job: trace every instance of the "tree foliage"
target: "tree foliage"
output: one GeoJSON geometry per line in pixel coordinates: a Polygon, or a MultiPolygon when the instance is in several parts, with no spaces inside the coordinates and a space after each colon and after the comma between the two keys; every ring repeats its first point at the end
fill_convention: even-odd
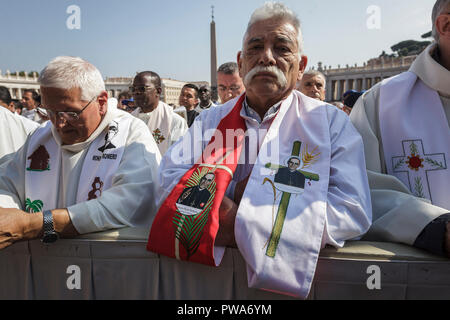
{"type": "Polygon", "coordinates": [[[403,56],[416,55],[420,54],[427,46],[431,44],[431,42],[429,41],[406,40],[398,43],[395,45],[391,47],[391,50],[401,57],[403,56]]]}

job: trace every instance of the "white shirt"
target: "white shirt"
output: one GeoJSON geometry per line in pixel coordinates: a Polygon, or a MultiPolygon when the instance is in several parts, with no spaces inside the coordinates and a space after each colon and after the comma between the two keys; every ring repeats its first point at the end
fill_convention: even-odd
{"type": "Polygon", "coordinates": [[[207,107],[205,108],[201,107],[200,102],[194,110],[198,112],[198,113],[202,113],[204,111],[217,106],[216,104],[211,101],[211,104],[207,107]]]}

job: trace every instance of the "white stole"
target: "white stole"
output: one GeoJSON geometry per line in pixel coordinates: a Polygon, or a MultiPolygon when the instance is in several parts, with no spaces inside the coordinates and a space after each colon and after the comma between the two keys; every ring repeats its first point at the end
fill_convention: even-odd
{"type": "MultiPolygon", "coordinates": [[[[52,123],[48,122],[32,135],[27,152],[25,180],[25,208],[29,213],[56,209],[58,205],[58,194],[61,172],[61,148],[56,142],[52,133],[52,123]]],[[[112,177],[119,167],[123,154],[131,122],[130,117],[119,117],[111,122],[107,128],[91,143],[83,164],[83,168],[78,182],[77,197],[77,203],[85,202],[100,197],[102,192],[112,187],[112,177]]]]}
{"type": "Polygon", "coordinates": [[[450,178],[450,172],[448,168],[450,157],[450,131],[442,103],[437,92],[428,87],[413,72],[407,72],[398,76],[384,81],[381,87],[380,96],[380,126],[387,171],[387,173],[400,179],[417,197],[430,200],[434,205],[450,210],[449,184],[450,178]]]}
{"type": "Polygon", "coordinates": [[[150,130],[157,144],[161,154],[165,154],[171,144],[171,134],[173,111],[172,107],[160,101],[156,109],[149,113],[142,113],[140,108],[135,112],[133,114],[146,123],[150,130]]]}
{"type": "Polygon", "coordinates": [[[264,140],[241,202],[235,224],[235,234],[237,244],[246,261],[249,287],[287,294],[307,299],[312,284],[321,247],[326,215],[331,156],[331,146],[328,120],[325,105],[303,97],[299,94],[293,93],[284,101],[264,140]],[[289,159],[293,153],[293,146],[296,141],[302,142],[300,156],[301,164],[298,169],[319,176],[319,181],[305,180],[304,190],[276,183],[277,164],[287,168],[289,159]],[[271,236],[283,195],[291,193],[281,234],[273,257],[268,255],[271,236]],[[276,198],[274,201],[274,189],[268,180],[273,182],[276,189],[276,198]]]}

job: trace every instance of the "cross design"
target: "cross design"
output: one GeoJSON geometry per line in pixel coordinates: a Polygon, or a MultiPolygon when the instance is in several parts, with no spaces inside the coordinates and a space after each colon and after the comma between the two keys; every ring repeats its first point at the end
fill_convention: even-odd
{"type": "Polygon", "coordinates": [[[161,129],[155,129],[153,132],[153,136],[157,144],[160,144],[166,140],[166,138],[165,138],[160,130],[161,129]]]}
{"type": "MultiPolygon", "coordinates": [[[[266,252],[266,256],[273,258],[275,257],[278,246],[286,217],[292,193],[296,193],[301,194],[299,191],[304,189],[305,178],[311,181],[319,181],[319,175],[301,170],[298,170],[301,162],[300,159],[300,154],[302,143],[299,141],[295,141],[292,152],[292,156],[288,163],[289,167],[285,167],[280,165],[266,164],[266,168],[279,171],[275,179],[275,185],[271,180],[267,179],[264,182],[270,181],[272,185],[275,193],[276,185],[279,184],[291,187],[289,191],[286,190],[282,192],[282,197],[273,229],[269,241],[266,252]],[[281,170],[285,170],[285,174],[280,174],[281,170]],[[298,163],[293,160],[298,158],[298,163]]],[[[305,162],[314,163],[319,154],[310,153],[306,150],[304,155],[302,157],[304,163],[302,169],[306,166],[305,162]]]]}
{"type": "Polygon", "coordinates": [[[432,197],[430,189],[430,185],[428,173],[433,171],[446,170],[447,168],[445,153],[429,154],[425,154],[424,148],[422,140],[408,140],[402,142],[403,148],[403,156],[393,157],[392,162],[393,173],[409,187],[410,191],[420,198],[425,198],[432,201],[432,197]],[[407,180],[399,173],[406,173],[407,180]],[[427,187],[423,187],[425,183],[427,187]]]}

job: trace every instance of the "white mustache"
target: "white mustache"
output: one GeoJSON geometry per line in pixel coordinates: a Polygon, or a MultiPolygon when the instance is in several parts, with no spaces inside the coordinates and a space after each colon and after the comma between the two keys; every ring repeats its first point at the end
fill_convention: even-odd
{"type": "Polygon", "coordinates": [[[245,76],[244,81],[245,86],[248,86],[255,76],[260,73],[270,73],[277,77],[277,82],[281,87],[285,87],[287,84],[287,80],[285,76],[281,70],[278,67],[274,66],[256,66],[245,76]]]}

